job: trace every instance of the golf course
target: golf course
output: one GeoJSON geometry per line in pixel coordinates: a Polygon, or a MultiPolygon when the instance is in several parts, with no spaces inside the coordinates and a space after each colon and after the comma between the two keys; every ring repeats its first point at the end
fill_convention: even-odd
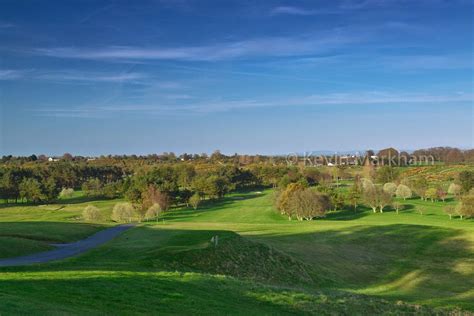
{"type": "MultiPolygon", "coordinates": [[[[443,211],[444,205],[456,203],[450,197],[443,203],[414,198],[399,201],[405,206],[398,214],[391,208],[379,214],[362,205],[355,211],[349,207],[329,212],[325,217],[309,221],[290,221],[274,207],[274,189],[233,192],[218,200],[206,200],[196,209],[184,206],[172,208],[157,218],[140,222],[111,240],[79,255],[48,263],[0,268],[0,313],[78,314],[121,314],[159,312],[163,314],[189,313],[200,314],[296,314],[401,314],[466,313],[474,310],[474,223],[472,219],[449,218],[443,211]]],[[[0,260],[38,253],[55,249],[54,245],[77,241],[118,224],[109,220],[114,205],[123,199],[95,199],[86,197],[79,190],[72,196],[46,205],[0,205],[0,260]],[[96,222],[84,221],[81,215],[87,205],[95,205],[107,220],[96,222]]],[[[339,190],[344,190],[348,184],[341,184],[339,190]]]]}

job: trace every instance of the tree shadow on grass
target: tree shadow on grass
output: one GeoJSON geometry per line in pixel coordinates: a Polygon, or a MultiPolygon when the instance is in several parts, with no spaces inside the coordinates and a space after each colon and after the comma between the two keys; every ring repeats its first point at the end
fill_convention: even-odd
{"type": "Polygon", "coordinates": [[[85,223],[52,222],[30,221],[23,221],[21,222],[0,222],[0,236],[5,237],[14,237],[35,240],[50,243],[64,243],[79,240],[85,238],[107,226],[99,224],[85,223]]]}
{"type": "Polygon", "coordinates": [[[255,236],[257,240],[284,250],[303,262],[309,263],[315,268],[315,273],[324,275],[334,281],[334,286],[393,299],[421,302],[427,302],[438,305],[451,304],[474,310],[472,289],[474,285],[474,272],[472,244],[467,240],[462,231],[432,226],[397,224],[395,225],[350,227],[343,230],[333,230],[310,233],[289,235],[272,234],[255,236]]]}
{"type": "Polygon", "coordinates": [[[241,201],[248,200],[263,196],[262,194],[254,193],[235,193],[231,195],[227,196],[220,199],[214,199],[202,200],[197,209],[196,210],[191,207],[180,208],[176,209],[172,209],[164,214],[163,219],[168,220],[183,220],[188,219],[200,214],[207,212],[212,212],[221,211],[226,208],[231,207],[237,202],[241,201]]]}
{"type": "MultiPolygon", "coordinates": [[[[276,232],[247,236],[252,240],[269,246],[306,265],[310,274],[314,276],[315,284],[307,286],[313,289],[325,287],[355,291],[394,300],[402,299],[411,302],[458,306],[467,309],[474,309],[471,290],[474,286],[474,277],[472,245],[462,236],[463,232],[457,230],[430,226],[397,224],[380,226],[355,226],[337,230],[326,230],[309,233],[280,234],[276,232]]],[[[215,266],[227,267],[231,270],[219,270],[219,274],[227,274],[226,271],[235,271],[242,275],[240,271],[246,269],[258,274],[263,269],[268,269],[263,262],[267,259],[260,258],[246,248],[241,248],[234,255],[246,257],[246,263],[232,268],[235,263],[234,258],[222,264],[226,257],[210,255],[210,238],[218,234],[223,240],[239,235],[227,231],[175,229],[164,225],[145,225],[128,231],[114,240],[83,255],[60,262],[36,266],[3,268],[0,271],[19,272],[96,271],[124,272],[191,271],[216,273],[215,266]],[[192,262],[202,262],[197,266],[192,262]]],[[[280,277],[276,282],[283,286],[290,284],[287,278],[280,277]]],[[[273,260],[281,262],[280,257],[273,255],[273,260]]],[[[288,270],[294,269],[290,263],[288,270]]]]}
{"type": "Polygon", "coordinates": [[[36,274],[36,278],[23,280],[19,278],[0,281],[2,292],[6,294],[2,299],[0,307],[3,311],[13,313],[52,314],[88,314],[92,313],[109,314],[123,313],[128,314],[209,314],[254,314],[256,310],[263,314],[284,314],[289,315],[300,312],[299,307],[288,304],[280,304],[264,299],[266,294],[277,293],[283,297],[287,296],[283,290],[271,289],[257,289],[252,285],[234,280],[195,274],[165,273],[109,273],[101,271],[89,272],[60,272],[43,276],[36,274]]]}
{"type": "Polygon", "coordinates": [[[297,315],[316,314],[339,315],[351,314],[355,315],[400,314],[432,314],[433,310],[423,307],[392,303],[363,296],[334,291],[324,292],[315,291],[305,292],[298,289],[273,287],[216,276],[174,273],[131,273],[127,272],[109,273],[102,271],[85,272],[71,271],[59,271],[44,275],[35,273],[27,274],[22,277],[8,277],[0,280],[1,289],[0,294],[0,309],[9,314],[149,314],[184,315],[297,315]]]}
{"type": "Polygon", "coordinates": [[[358,206],[356,211],[355,209],[347,207],[341,210],[333,211],[328,212],[325,217],[320,220],[329,220],[346,221],[355,220],[363,217],[368,216],[372,213],[372,210],[367,207],[363,206],[358,206]]]}
{"type": "Polygon", "coordinates": [[[112,199],[101,197],[97,197],[77,196],[79,197],[74,197],[62,199],[58,199],[50,202],[36,203],[29,202],[7,203],[0,203],[0,209],[4,209],[12,207],[26,207],[30,206],[35,207],[40,207],[44,205],[56,205],[63,208],[69,204],[73,205],[74,204],[78,204],[90,202],[109,200],[114,200],[112,199]]]}

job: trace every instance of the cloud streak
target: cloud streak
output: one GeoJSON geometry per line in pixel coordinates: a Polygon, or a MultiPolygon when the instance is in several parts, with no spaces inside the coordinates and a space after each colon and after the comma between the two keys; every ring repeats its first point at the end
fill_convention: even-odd
{"type": "Polygon", "coordinates": [[[362,92],[356,93],[345,93],[316,94],[298,97],[274,100],[254,99],[232,100],[200,100],[191,102],[184,97],[181,104],[170,104],[157,102],[157,105],[144,105],[140,104],[118,105],[90,106],[61,109],[63,108],[37,109],[30,110],[39,116],[90,118],[96,117],[101,118],[110,117],[114,114],[129,113],[134,113],[140,115],[153,115],[170,114],[179,115],[214,113],[243,109],[249,110],[254,108],[275,107],[317,106],[334,105],[391,105],[424,104],[428,105],[437,104],[469,103],[474,101],[474,95],[469,93],[444,94],[434,95],[430,94],[414,93],[372,92],[362,92]]]}
{"type": "MultiPolygon", "coordinates": [[[[149,83],[150,77],[149,75],[143,73],[133,72],[124,72],[116,73],[112,72],[108,73],[104,72],[89,72],[72,70],[56,71],[26,70],[8,70],[10,69],[2,70],[0,68],[0,80],[16,80],[51,81],[61,83],[85,83],[89,82],[116,83],[149,83]]],[[[173,84],[164,82],[164,85],[173,84]]]]}
{"type": "Polygon", "coordinates": [[[63,72],[40,74],[34,77],[37,79],[44,80],[50,80],[62,82],[65,81],[67,82],[70,81],[77,82],[75,81],[84,82],[109,82],[113,83],[128,82],[135,82],[146,79],[149,77],[142,73],[134,73],[134,72],[114,74],[92,73],[77,72],[71,71],[73,72],[63,72]]]}
{"type": "Polygon", "coordinates": [[[362,40],[360,36],[348,36],[341,31],[336,29],[329,34],[311,35],[295,37],[274,37],[253,39],[202,46],[172,47],[147,47],[113,46],[101,48],[82,48],[64,47],[42,48],[35,49],[33,53],[38,55],[61,58],[101,60],[168,60],[191,61],[212,61],[267,57],[284,57],[304,55],[326,52],[339,47],[362,40]]]}
{"type": "Polygon", "coordinates": [[[4,70],[0,69],[0,80],[12,80],[22,78],[25,72],[26,71],[14,70],[10,70],[6,69],[4,70]]]}
{"type": "Polygon", "coordinates": [[[338,14],[342,13],[342,11],[330,10],[321,10],[307,9],[298,7],[288,6],[280,6],[273,8],[270,13],[270,15],[287,15],[308,16],[315,15],[334,14],[338,14]]]}

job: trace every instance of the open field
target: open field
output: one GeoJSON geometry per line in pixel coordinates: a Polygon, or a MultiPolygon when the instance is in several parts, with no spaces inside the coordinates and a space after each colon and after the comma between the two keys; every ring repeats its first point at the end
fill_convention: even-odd
{"type": "MultiPolygon", "coordinates": [[[[138,312],[191,312],[194,308],[202,312],[245,313],[258,311],[263,314],[302,312],[380,313],[397,310],[407,312],[415,307],[396,302],[427,305],[426,313],[432,312],[429,308],[460,308],[474,311],[474,224],[472,220],[449,219],[442,211],[442,203],[409,199],[400,214],[390,211],[374,214],[369,209],[361,207],[357,212],[348,209],[329,213],[325,219],[304,222],[290,221],[278,214],[272,205],[272,190],[232,194],[219,201],[206,203],[197,210],[182,208],[169,211],[160,221],[144,223],[106,244],[79,257],[45,265],[0,269],[0,312],[29,311],[69,313],[111,312],[119,310],[138,312]],[[214,234],[221,237],[216,249],[209,241],[214,234]],[[419,207],[425,208],[422,216],[417,211],[419,207]]],[[[77,196],[72,202],[58,205],[5,207],[1,209],[1,239],[0,258],[49,249],[48,243],[78,240],[112,223],[83,223],[79,214],[86,205],[93,204],[108,214],[116,200],[83,202],[77,196]]]]}

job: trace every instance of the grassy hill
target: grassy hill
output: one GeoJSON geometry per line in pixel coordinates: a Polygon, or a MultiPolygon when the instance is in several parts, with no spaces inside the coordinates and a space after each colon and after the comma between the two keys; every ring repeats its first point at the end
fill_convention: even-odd
{"type": "MultiPolygon", "coordinates": [[[[405,201],[405,210],[399,214],[389,211],[379,215],[363,208],[357,211],[343,210],[331,213],[324,219],[307,222],[289,221],[274,210],[270,190],[261,193],[253,192],[233,194],[220,201],[205,203],[199,210],[179,209],[170,211],[158,222],[143,223],[109,243],[79,257],[46,265],[0,269],[0,312],[37,311],[45,313],[111,313],[116,311],[144,313],[148,312],[189,313],[196,310],[202,313],[253,313],[266,314],[309,313],[375,314],[386,313],[432,313],[438,308],[474,310],[474,222],[470,220],[449,219],[442,211],[443,202],[434,203],[413,199],[405,201]],[[220,236],[217,248],[209,240],[216,235],[220,236]],[[422,215],[417,211],[421,206],[425,210],[422,215]]],[[[63,200],[64,205],[8,207],[0,208],[0,237],[9,245],[18,245],[18,237],[26,243],[19,253],[34,252],[49,247],[47,242],[77,240],[112,223],[82,223],[79,212],[90,203],[108,213],[116,201],[82,201],[76,197],[73,204],[63,200]]],[[[0,258],[17,254],[0,247],[0,258]]]]}

